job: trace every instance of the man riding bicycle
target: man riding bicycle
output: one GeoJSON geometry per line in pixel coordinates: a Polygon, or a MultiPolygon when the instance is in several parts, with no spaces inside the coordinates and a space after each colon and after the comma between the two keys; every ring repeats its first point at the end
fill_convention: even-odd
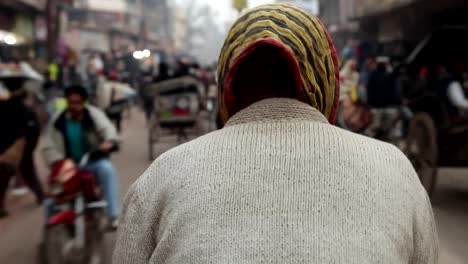
{"type": "Polygon", "coordinates": [[[52,120],[47,130],[44,151],[45,160],[52,168],[55,163],[65,159],[71,159],[78,163],[82,160],[86,153],[99,153],[98,157],[92,157],[85,168],[95,175],[103,191],[104,197],[108,204],[108,215],[110,226],[116,229],[119,212],[117,185],[117,176],[116,171],[109,158],[110,153],[118,147],[119,139],[115,128],[111,122],[103,112],[97,108],[86,104],[88,95],[85,88],[78,85],[69,87],[65,91],[65,95],[67,102],[67,108],[56,115],[52,120]]]}

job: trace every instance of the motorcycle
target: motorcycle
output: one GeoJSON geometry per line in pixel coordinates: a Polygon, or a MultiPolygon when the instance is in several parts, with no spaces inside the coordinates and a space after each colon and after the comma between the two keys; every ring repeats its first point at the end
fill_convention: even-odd
{"type": "Polygon", "coordinates": [[[106,224],[105,211],[107,204],[102,198],[102,194],[96,182],[93,174],[83,169],[92,155],[87,153],[83,158],[79,165],[68,159],[59,162],[53,166],[50,174],[49,185],[50,189],[46,203],[46,222],[43,241],[40,246],[41,262],[45,264],[89,264],[96,264],[105,263],[104,235],[106,230],[106,224]]]}

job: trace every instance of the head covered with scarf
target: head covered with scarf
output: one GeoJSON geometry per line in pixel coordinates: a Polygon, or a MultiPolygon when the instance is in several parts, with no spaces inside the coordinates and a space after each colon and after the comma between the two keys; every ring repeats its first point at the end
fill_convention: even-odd
{"type": "Polygon", "coordinates": [[[339,75],[337,54],[329,35],[319,19],[301,8],[287,4],[273,4],[262,6],[249,10],[238,19],[232,27],[228,35],[220,55],[218,72],[220,109],[221,118],[225,122],[236,113],[249,105],[259,100],[275,97],[286,97],[296,99],[310,105],[318,110],[327,117],[330,123],[334,123],[339,98],[339,75]]]}

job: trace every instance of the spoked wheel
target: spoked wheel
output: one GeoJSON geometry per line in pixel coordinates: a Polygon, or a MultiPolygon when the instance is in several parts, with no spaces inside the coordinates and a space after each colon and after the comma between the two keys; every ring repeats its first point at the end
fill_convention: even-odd
{"type": "Polygon", "coordinates": [[[417,113],[411,121],[407,138],[406,150],[408,157],[417,171],[420,181],[430,196],[433,194],[436,182],[437,176],[438,151],[437,134],[434,122],[429,114],[423,113],[417,113]]]}
{"type": "Polygon", "coordinates": [[[148,129],[148,157],[149,161],[153,161],[155,158],[155,153],[154,144],[158,142],[160,135],[160,131],[155,115],[153,114],[149,122],[148,129]]]}
{"type": "Polygon", "coordinates": [[[86,246],[85,246],[87,254],[86,255],[86,263],[91,264],[106,264],[106,253],[104,241],[105,226],[105,222],[103,217],[104,215],[102,211],[96,211],[93,216],[95,221],[88,223],[86,227],[86,246]]]}
{"type": "Polygon", "coordinates": [[[71,231],[69,227],[65,225],[59,225],[47,229],[45,235],[45,240],[41,249],[45,251],[42,254],[42,264],[56,264],[71,263],[70,255],[73,249],[72,236],[71,231]]]}

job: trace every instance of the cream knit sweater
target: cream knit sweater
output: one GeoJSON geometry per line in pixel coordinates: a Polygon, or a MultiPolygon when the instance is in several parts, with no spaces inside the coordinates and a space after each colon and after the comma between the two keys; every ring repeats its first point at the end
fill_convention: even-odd
{"type": "Polygon", "coordinates": [[[354,134],[329,125],[324,116],[308,105],[290,99],[269,99],[257,103],[238,113],[229,121],[226,128],[207,135],[167,152],[158,159],[130,189],[126,199],[113,260],[115,264],[169,263],[349,263],[363,264],[386,263],[391,264],[436,263],[438,247],[432,210],[426,194],[410,163],[400,151],[393,146],[354,134]]]}

